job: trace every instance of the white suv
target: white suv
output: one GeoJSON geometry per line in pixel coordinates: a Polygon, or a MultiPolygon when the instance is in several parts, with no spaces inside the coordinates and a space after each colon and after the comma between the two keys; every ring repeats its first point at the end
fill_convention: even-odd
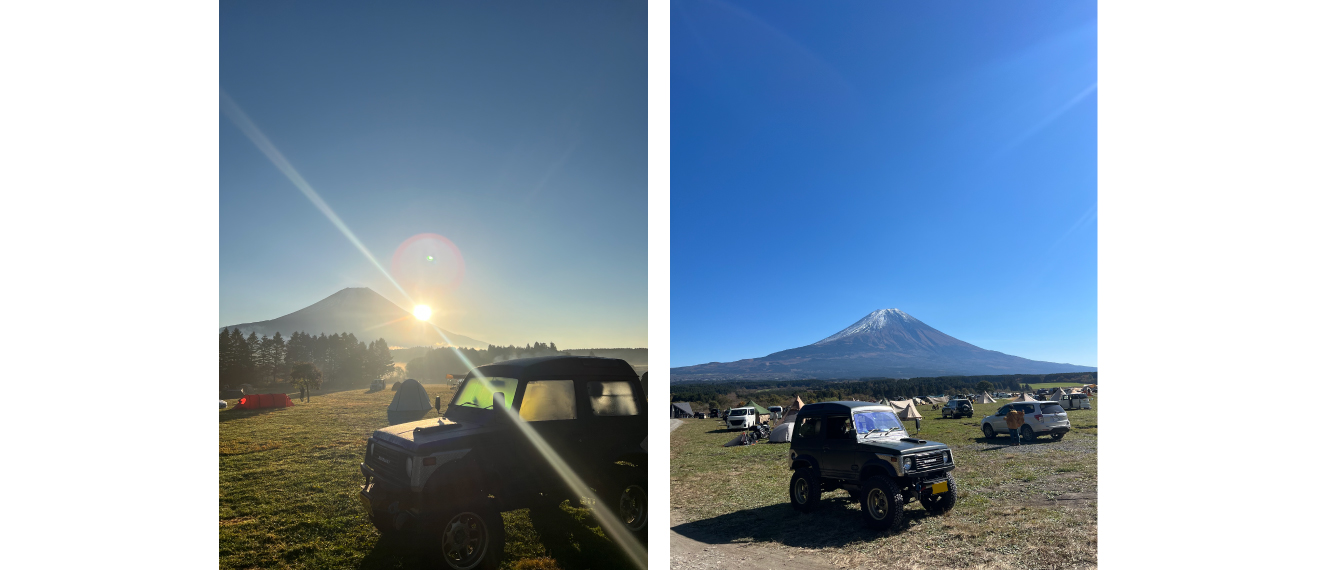
{"type": "Polygon", "coordinates": [[[1006,415],[1012,408],[1023,412],[1025,421],[1020,430],[1021,438],[1028,441],[1034,440],[1037,435],[1048,434],[1054,440],[1061,440],[1070,429],[1070,425],[1066,411],[1057,401],[1042,401],[1040,402],[1016,402],[1001,407],[995,415],[986,417],[981,422],[982,431],[987,439],[993,439],[999,434],[1008,434],[1009,430],[1006,423],[1006,415]]]}
{"type": "Polygon", "coordinates": [[[729,429],[746,429],[752,427],[756,422],[756,410],[752,407],[744,407],[740,408],[731,408],[726,418],[726,424],[729,429]]]}

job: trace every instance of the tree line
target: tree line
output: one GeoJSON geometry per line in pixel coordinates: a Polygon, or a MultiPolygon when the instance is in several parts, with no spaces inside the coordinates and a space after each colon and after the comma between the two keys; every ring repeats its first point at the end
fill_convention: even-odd
{"type": "MultiPolygon", "coordinates": [[[[408,377],[424,382],[439,382],[445,380],[448,375],[453,375],[455,379],[462,379],[474,367],[519,358],[568,355],[567,352],[559,350],[553,342],[547,344],[536,342],[520,347],[515,345],[501,346],[491,344],[485,349],[479,349],[459,347],[448,347],[432,349],[423,356],[410,359],[405,366],[408,377]]],[[[595,356],[594,351],[588,350],[586,355],[595,356]]]]}
{"type": "Polygon", "coordinates": [[[1017,391],[1032,383],[1072,382],[1092,384],[1097,382],[1098,372],[1078,372],[1049,374],[982,376],[953,376],[901,379],[880,378],[850,381],[800,380],[765,381],[741,381],[717,383],[683,383],[671,385],[671,402],[691,402],[723,409],[745,405],[748,400],[755,400],[763,406],[780,405],[797,395],[806,403],[825,401],[878,401],[884,399],[908,399],[915,396],[927,396],[949,394],[967,394],[998,390],[1017,391]]]}
{"type": "Polygon", "coordinates": [[[264,335],[258,338],[254,331],[245,338],[238,329],[225,329],[220,333],[219,362],[219,383],[221,387],[237,388],[241,384],[263,385],[293,380],[292,373],[301,362],[311,364],[320,375],[316,383],[337,387],[364,386],[371,381],[388,375],[395,370],[388,344],[383,338],[367,343],[358,341],[352,333],[313,336],[304,332],[294,332],[286,341],[278,331],[271,338],[264,335]]]}

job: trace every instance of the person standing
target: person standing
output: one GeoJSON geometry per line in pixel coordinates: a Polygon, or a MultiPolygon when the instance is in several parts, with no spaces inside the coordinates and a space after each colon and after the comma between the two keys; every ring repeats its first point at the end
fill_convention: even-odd
{"type": "Polygon", "coordinates": [[[1010,431],[1013,443],[1016,446],[1020,445],[1020,429],[1024,423],[1025,419],[1024,413],[1020,410],[1016,408],[1010,409],[1005,418],[1006,424],[1010,431]]]}
{"type": "Polygon", "coordinates": [[[300,386],[300,402],[305,402],[307,397],[307,386],[304,384],[300,386]]]}

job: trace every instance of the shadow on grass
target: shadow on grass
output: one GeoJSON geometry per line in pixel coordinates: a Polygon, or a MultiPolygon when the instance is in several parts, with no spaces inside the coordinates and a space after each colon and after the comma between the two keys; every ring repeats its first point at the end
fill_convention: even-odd
{"type": "Polygon", "coordinates": [[[711,544],[754,542],[774,542],[794,547],[807,548],[839,547],[857,542],[868,542],[888,534],[901,534],[912,524],[933,515],[918,507],[905,509],[905,521],[897,531],[888,533],[867,528],[858,509],[849,507],[850,502],[846,497],[830,498],[823,497],[814,511],[806,514],[795,511],[787,502],[775,505],[739,511],[707,519],[689,522],[672,528],[674,532],[699,542],[711,544]]]}
{"type": "MultiPolygon", "coordinates": [[[[611,541],[600,536],[592,529],[558,506],[529,509],[529,514],[533,528],[539,537],[548,557],[554,559],[559,568],[566,570],[580,570],[608,568],[626,568],[632,566],[626,555],[611,541]]],[[[438,545],[439,539],[416,529],[407,533],[379,538],[375,546],[359,564],[361,570],[389,569],[413,569],[432,568],[426,548],[438,545]]]]}
{"type": "Polygon", "coordinates": [[[222,423],[266,414],[268,413],[284,411],[289,408],[261,408],[252,410],[239,410],[233,409],[220,414],[218,421],[222,423]]]}
{"type": "Polygon", "coordinates": [[[1031,446],[1055,443],[1053,439],[1047,435],[1044,436],[1038,436],[1036,440],[1020,439],[1020,446],[1015,446],[1012,441],[1011,437],[1002,436],[991,439],[985,437],[973,438],[972,441],[994,446],[979,450],[980,452],[995,451],[1007,448],[1031,446]]]}

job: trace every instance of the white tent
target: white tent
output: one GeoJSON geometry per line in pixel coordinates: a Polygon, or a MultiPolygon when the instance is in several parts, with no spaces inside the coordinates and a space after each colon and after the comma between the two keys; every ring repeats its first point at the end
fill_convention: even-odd
{"type": "Polygon", "coordinates": [[[1056,388],[1052,391],[1051,391],[1048,397],[1049,400],[1059,401],[1063,399],[1066,394],[1061,388],[1056,388]]]}
{"type": "Polygon", "coordinates": [[[797,412],[795,411],[788,414],[772,431],[768,438],[768,443],[789,443],[792,437],[794,425],[796,420],[797,412]]]}
{"type": "Polygon", "coordinates": [[[391,425],[422,419],[432,408],[430,396],[418,381],[413,379],[407,379],[401,383],[387,410],[387,417],[391,425]]]}
{"type": "Polygon", "coordinates": [[[893,408],[895,412],[899,412],[903,408],[909,407],[912,403],[912,400],[892,400],[887,404],[893,408]]]}
{"type": "Polygon", "coordinates": [[[930,399],[932,403],[945,404],[950,400],[946,397],[932,397],[928,399],[930,399]]]}
{"type": "Polygon", "coordinates": [[[978,398],[975,403],[982,404],[991,404],[995,403],[995,399],[987,392],[983,392],[978,398]]]}
{"type": "Polygon", "coordinates": [[[1011,401],[1014,402],[1036,402],[1037,400],[1027,393],[1023,393],[1017,398],[1011,401]]]}

